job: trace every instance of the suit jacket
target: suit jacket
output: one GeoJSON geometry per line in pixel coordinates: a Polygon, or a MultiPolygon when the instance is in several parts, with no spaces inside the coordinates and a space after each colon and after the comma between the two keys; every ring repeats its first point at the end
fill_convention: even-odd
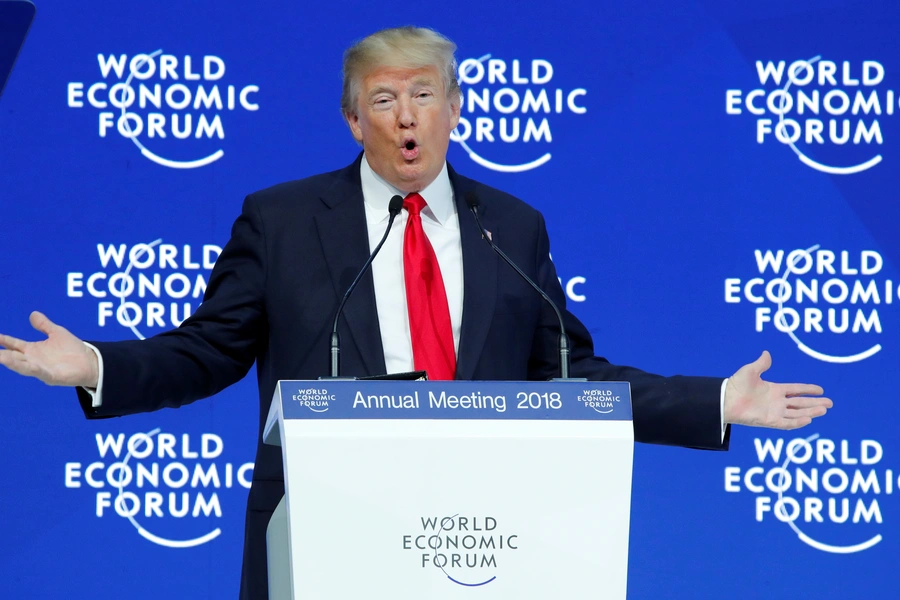
{"type": "MultiPolygon", "coordinates": [[[[328,373],[330,328],[337,303],[370,253],[360,175],[361,156],[345,169],[277,185],[249,195],[212,273],[202,306],[181,327],[146,340],[95,344],[104,359],[103,406],[93,409],[88,395],[79,394],[87,418],[103,418],[178,406],[212,395],[244,377],[256,361],[259,392],[259,432],[255,468],[248,501],[241,592],[241,599],[267,599],[265,532],[268,519],[284,492],[280,448],[262,445],[261,432],[278,379],[314,379],[328,373]]],[[[612,365],[595,354],[587,328],[565,309],[566,299],[549,256],[549,241],[542,214],[516,198],[449,170],[459,216],[465,290],[456,375],[460,380],[544,380],[557,375],[557,320],[547,304],[494,254],[483,240],[463,201],[467,192],[474,189],[481,202],[480,214],[494,241],[560,305],[572,344],[571,376],[600,380],[631,381],[636,441],[715,449],[728,448],[720,433],[720,379],[654,375],[632,368],[612,365]]],[[[383,374],[385,369],[371,270],[347,303],[342,321],[342,374],[360,376],[383,374]]]]}

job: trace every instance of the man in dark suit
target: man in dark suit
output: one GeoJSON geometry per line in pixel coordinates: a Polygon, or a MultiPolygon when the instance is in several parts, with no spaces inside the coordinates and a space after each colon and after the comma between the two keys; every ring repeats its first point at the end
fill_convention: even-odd
{"type": "MultiPolygon", "coordinates": [[[[771,362],[767,353],[729,378],[663,377],[612,364],[594,355],[592,340],[583,325],[564,308],[566,300],[549,257],[549,242],[542,215],[516,198],[457,174],[445,161],[450,134],[459,120],[460,100],[452,42],[428,29],[402,28],[378,32],[356,44],[345,56],[342,108],[352,133],[364,148],[354,163],[344,169],[275,186],[248,196],[212,274],[202,306],[179,328],[144,341],[86,344],[39,313],[32,313],[32,324],[49,337],[35,344],[0,335],[0,364],[53,385],[77,385],[83,409],[93,419],[179,406],[214,394],[242,378],[256,361],[260,400],[260,433],[278,379],[313,379],[327,373],[331,323],[337,303],[385,229],[388,201],[394,193],[405,197],[404,208],[385,247],[347,305],[343,321],[343,374],[362,376],[424,368],[443,377],[478,380],[542,380],[556,375],[558,324],[552,311],[484,242],[464,202],[471,193],[479,199],[483,221],[493,240],[561,306],[572,343],[572,375],[597,380],[631,381],[636,441],[716,449],[728,448],[728,422],[791,429],[805,425],[832,405],[818,386],[770,384],[759,377],[771,362]]],[[[260,436],[247,514],[241,598],[266,598],[265,531],[270,515],[284,492],[280,450],[262,444],[260,436]]]]}

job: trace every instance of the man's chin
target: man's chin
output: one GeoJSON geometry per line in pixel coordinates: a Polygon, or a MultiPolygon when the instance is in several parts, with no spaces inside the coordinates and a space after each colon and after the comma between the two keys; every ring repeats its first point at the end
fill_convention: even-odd
{"type": "Polygon", "coordinates": [[[397,170],[397,180],[392,184],[405,193],[410,193],[422,190],[432,182],[428,180],[427,173],[418,165],[411,165],[407,164],[397,170]]]}

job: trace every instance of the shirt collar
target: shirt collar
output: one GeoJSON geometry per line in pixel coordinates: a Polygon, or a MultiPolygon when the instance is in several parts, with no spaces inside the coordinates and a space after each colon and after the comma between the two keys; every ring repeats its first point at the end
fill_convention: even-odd
{"type": "MultiPolygon", "coordinates": [[[[378,223],[388,219],[387,209],[391,198],[396,195],[403,197],[407,195],[387,182],[373,170],[363,154],[360,169],[362,190],[366,207],[367,221],[371,223],[378,223]]],[[[455,207],[452,187],[449,178],[447,164],[445,160],[441,171],[432,183],[418,192],[428,204],[421,214],[429,217],[441,225],[446,225],[455,212],[455,207]]]]}

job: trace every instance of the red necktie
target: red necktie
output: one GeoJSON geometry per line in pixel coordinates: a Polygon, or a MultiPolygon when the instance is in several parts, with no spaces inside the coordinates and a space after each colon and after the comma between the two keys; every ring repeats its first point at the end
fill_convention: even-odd
{"type": "Polygon", "coordinates": [[[430,380],[451,380],[455,378],[456,360],[448,302],[439,264],[432,246],[424,232],[420,214],[426,203],[418,193],[411,193],[404,199],[404,207],[408,212],[408,219],[405,231],[403,256],[404,260],[404,272],[414,363],[416,370],[426,370],[430,380]]]}

